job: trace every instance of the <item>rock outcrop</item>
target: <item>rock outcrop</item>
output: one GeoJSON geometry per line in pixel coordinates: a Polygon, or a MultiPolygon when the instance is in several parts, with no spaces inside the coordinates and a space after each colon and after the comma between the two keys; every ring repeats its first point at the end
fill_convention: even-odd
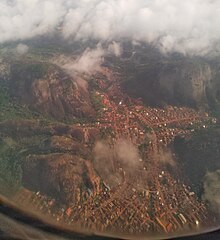
{"type": "MultiPolygon", "coordinates": [[[[7,153],[13,156],[19,164],[13,165],[13,171],[22,172],[20,179],[22,185],[33,191],[39,191],[58,200],[60,203],[71,204],[75,204],[81,196],[81,189],[88,189],[91,191],[99,189],[99,178],[96,174],[91,162],[92,148],[91,144],[99,137],[99,132],[96,128],[83,129],[75,125],[68,125],[60,123],[46,123],[39,120],[13,120],[0,123],[0,144],[0,154],[5,157],[5,162],[10,158],[2,151],[7,148],[9,149],[7,153]]],[[[10,176],[11,173],[6,173],[10,176]]]]}
{"type": "Polygon", "coordinates": [[[90,180],[88,176],[88,171],[86,167],[85,160],[77,156],[71,154],[67,154],[53,153],[55,154],[41,155],[29,155],[23,163],[23,181],[28,188],[33,188],[53,197],[64,203],[73,204],[77,202],[77,199],[80,195],[80,190],[82,187],[93,188],[93,184],[90,180]]]}
{"type": "Polygon", "coordinates": [[[211,80],[213,77],[213,73],[211,68],[208,64],[185,61],[175,66],[165,66],[160,70],[159,75],[158,81],[159,87],[158,91],[159,91],[164,99],[167,99],[167,102],[174,103],[175,105],[175,102],[180,104],[197,107],[204,106],[208,104],[207,94],[207,90],[211,87],[211,80]]]}
{"type": "Polygon", "coordinates": [[[95,117],[95,112],[92,105],[89,92],[84,88],[80,87],[77,83],[76,79],[74,79],[57,66],[51,64],[38,62],[32,63],[27,63],[17,62],[11,64],[9,83],[10,95],[23,104],[34,110],[61,120],[65,119],[84,118],[88,118],[90,119],[95,117]]]}
{"type": "Polygon", "coordinates": [[[187,56],[175,53],[169,54],[163,54],[157,49],[149,45],[142,44],[138,46],[125,45],[125,56],[121,60],[121,67],[122,65],[124,79],[122,85],[125,91],[131,96],[141,98],[145,104],[152,106],[157,106],[162,107],[168,105],[182,105],[199,108],[211,108],[215,105],[219,105],[220,110],[220,61],[219,57],[209,57],[187,56]]]}

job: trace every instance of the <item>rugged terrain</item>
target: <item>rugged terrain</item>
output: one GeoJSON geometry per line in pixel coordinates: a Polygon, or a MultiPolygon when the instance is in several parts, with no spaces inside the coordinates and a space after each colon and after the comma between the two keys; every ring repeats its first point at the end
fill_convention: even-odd
{"type": "Polygon", "coordinates": [[[127,53],[129,57],[126,58],[124,67],[127,78],[126,78],[123,86],[126,91],[133,96],[142,98],[145,103],[152,106],[158,106],[163,107],[169,104],[179,106],[188,106],[196,108],[200,108],[209,109],[210,107],[219,110],[219,69],[218,58],[214,60],[210,60],[206,58],[196,57],[187,57],[177,54],[173,54],[165,56],[160,53],[156,50],[151,48],[149,49],[145,47],[140,47],[140,49],[133,49],[133,52],[128,51],[127,53]]]}
{"type": "Polygon", "coordinates": [[[48,63],[36,62],[28,63],[25,61],[20,61],[18,62],[12,62],[10,65],[9,85],[10,95],[17,99],[20,103],[30,107],[30,109],[34,110],[58,119],[89,118],[87,119],[95,118],[95,112],[93,108],[89,94],[86,89],[81,88],[77,83],[76,79],[73,78],[68,75],[61,69],[57,66],[48,63]]]}
{"type": "MultiPolygon", "coordinates": [[[[218,168],[219,144],[218,128],[219,94],[218,64],[204,59],[190,59],[179,55],[165,56],[152,48],[140,46],[132,50],[128,46],[120,58],[108,56],[97,72],[91,74],[85,73],[71,74],[54,61],[61,54],[56,50],[47,51],[44,47],[39,54],[34,47],[29,53],[19,56],[11,50],[1,50],[0,75],[0,160],[1,193],[6,194],[23,206],[30,205],[33,209],[53,216],[53,219],[95,230],[142,234],[153,232],[171,233],[204,227],[207,222],[214,223],[213,214],[210,210],[210,202],[202,199],[203,180],[207,170],[211,171],[218,168]],[[206,165],[207,157],[210,164],[206,165]],[[198,172],[197,164],[201,166],[198,172]],[[202,179],[199,183],[196,178],[202,179]]],[[[78,49],[71,53],[76,57],[83,52],[78,49]]],[[[67,60],[69,55],[65,52],[67,60]]]]}

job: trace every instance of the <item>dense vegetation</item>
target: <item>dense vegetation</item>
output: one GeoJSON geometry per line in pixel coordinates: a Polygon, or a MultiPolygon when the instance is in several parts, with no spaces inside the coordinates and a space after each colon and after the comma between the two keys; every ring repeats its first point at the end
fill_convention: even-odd
{"type": "Polygon", "coordinates": [[[1,138],[3,139],[0,139],[0,189],[1,193],[8,195],[12,194],[21,187],[22,177],[21,161],[20,157],[19,150],[13,140],[9,138],[4,138],[6,139],[1,138]]]}
{"type": "Polygon", "coordinates": [[[31,111],[28,108],[17,103],[10,97],[8,88],[5,83],[0,82],[0,122],[3,121],[17,119],[31,119],[35,118],[39,116],[38,113],[31,111]]]}
{"type": "Polygon", "coordinates": [[[220,168],[220,161],[219,163],[220,155],[220,129],[218,125],[214,128],[202,129],[198,130],[195,134],[190,137],[186,138],[182,137],[176,137],[174,144],[174,149],[177,154],[179,162],[184,172],[184,176],[190,181],[192,186],[193,186],[193,190],[197,192],[197,194],[201,196],[203,189],[203,183],[205,174],[209,171],[214,171],[220,168]]]}

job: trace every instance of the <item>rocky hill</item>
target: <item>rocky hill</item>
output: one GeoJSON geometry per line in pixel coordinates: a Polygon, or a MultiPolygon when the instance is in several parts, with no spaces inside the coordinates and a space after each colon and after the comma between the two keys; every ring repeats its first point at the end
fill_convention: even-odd
{"type": "Polygon", "coordinates": [[[4,194],[10,194],[18,190],[20,186],[24,186],[34,191],[40,191],[59,200],[60,202],[65,203],[75,202],[78,194],[80,194],[80,189],[84,188],[88,188],[92,190],[95,186],[94,179],[100,179],[96,175],[90,160],[91,158],[91,150],[90,145],[84,144],[88,141],[92,143],[100,138],[100,134],[98,130],[94,129],[90,129],[85,134],[85,130],[72,126],[59,123],[48,124],[35,120],[15,120],[0,122],[0,144],[1,162],[0,177],[2,184],[6,189],[0,189],[4,194]]]}
{"type": "Polygon", "coordinates": [[[20,102],[37,111],[51,116],[57,119],[72,118],[90,118],[95,117],[95,112],[92,106],[89,93],[84,89],[77,85],[76,81],[68,75],[57,66],[50,64],[37,62],[31,63],[16,62],[11,64],[9,82],[10,95],[16,98],[20,102]]]}
{"type": "Polygon", "coordinates": [[[123,61],[122,65],[124,70],[125,76],[123,86],[126,92],[135,97],[139,97],[148,105],[162,107],[168,105],[186,106],[209,109],[215,107],[220,111],[219,104],[220,99],[219,96],[219,87],[220,83],[219,72],[219,65],[215,64],[217,60],[211,61],[205,58],[190,57],[179,55],[163,55],[153,48],[145,49],[140,47],[133,50],[133,56],[131,51],[130,53],[130,57],[123,61]]]}

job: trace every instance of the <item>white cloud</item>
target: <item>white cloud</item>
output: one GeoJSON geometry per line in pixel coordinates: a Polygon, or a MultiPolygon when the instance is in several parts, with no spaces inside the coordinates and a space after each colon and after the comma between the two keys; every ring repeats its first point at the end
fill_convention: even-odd
{"type": "Polygon", "coordinates": [[[108,48],[108,52],[116,56],[117,57],[119,57],[122,53],[122,48],[120,44],[114,41],[113,42],[109,44],[108,48]]]}
{"type": "Polygon", "coordinates": [[[12,40],[27,39],[39,35],[45,34],[54,29],[59,24],[62,19],[62,17],[65,13],[65,10],[61,3],[64,1],[56,1],[46,0],[48,1],[40,0],[14,0],[10,1],[6,0],[2,0],[0,3],[0,31],[1,33],[0,38],[0,42],[12,40]]]}
{"type": "Polygon", "coordinates": [[[101,69],[101,65],[104,61],[104,56],[106,55],[106,51],[104,50],[100,44],[98,44],[95,49],[88,48],[79,56],[75,59],[70,57],[68,58],[64,56],[59,56],[61,57],[57,58],[53,62],[62,68],[69,74],[73,76],[74,76],[78,73],[83,73],[92,74],[100,70],[101,69]]]}
{"type": "Polygon", "coordinates": [[[28,38],[54,31],[58,26],[62,26],[61,30],[65,38],[71,38],[75,40],[88,40],[93,39],[99,41],[113,41],[117,42],[122,39],[126,39],[137,42],[142,41],[154,44],[163,51],[176,51],[186,53],[204,54],[216,46],[220,39],[220,31],[218,31],[220,23],[220,0],[186,0],[182,1],[176,0],[80,0],[76,1],[62,0],[1,0],[0,7],[0,42],[4,42],[10,40],[19,40],[28,38]]]}
{"type": "Polygon", "coordinates": [[[92,48],[86,48],[82,54],[76,58],[71,57],[61,56],[58,58],[56,57],[53,62],[62,68],[69,74],[76,77],[77,73],[80,73],[92,74],[101,70],[101,66],[104,62],[104,59],[106,55],[112,54],[118,57],[121,55],[122,51],[120,44],[115,42],[113,42],[108,45],[107,49],[103,48],[101,44],[97,44],[96,48],[90,49],[92,48]]]}
{"type": "Polygon", "coordinates": [[[16,52],[21,55],[26,54],[28,52],[29,48],[27,45],[23,44],[18,44],[16,48],[16,52]]]}

